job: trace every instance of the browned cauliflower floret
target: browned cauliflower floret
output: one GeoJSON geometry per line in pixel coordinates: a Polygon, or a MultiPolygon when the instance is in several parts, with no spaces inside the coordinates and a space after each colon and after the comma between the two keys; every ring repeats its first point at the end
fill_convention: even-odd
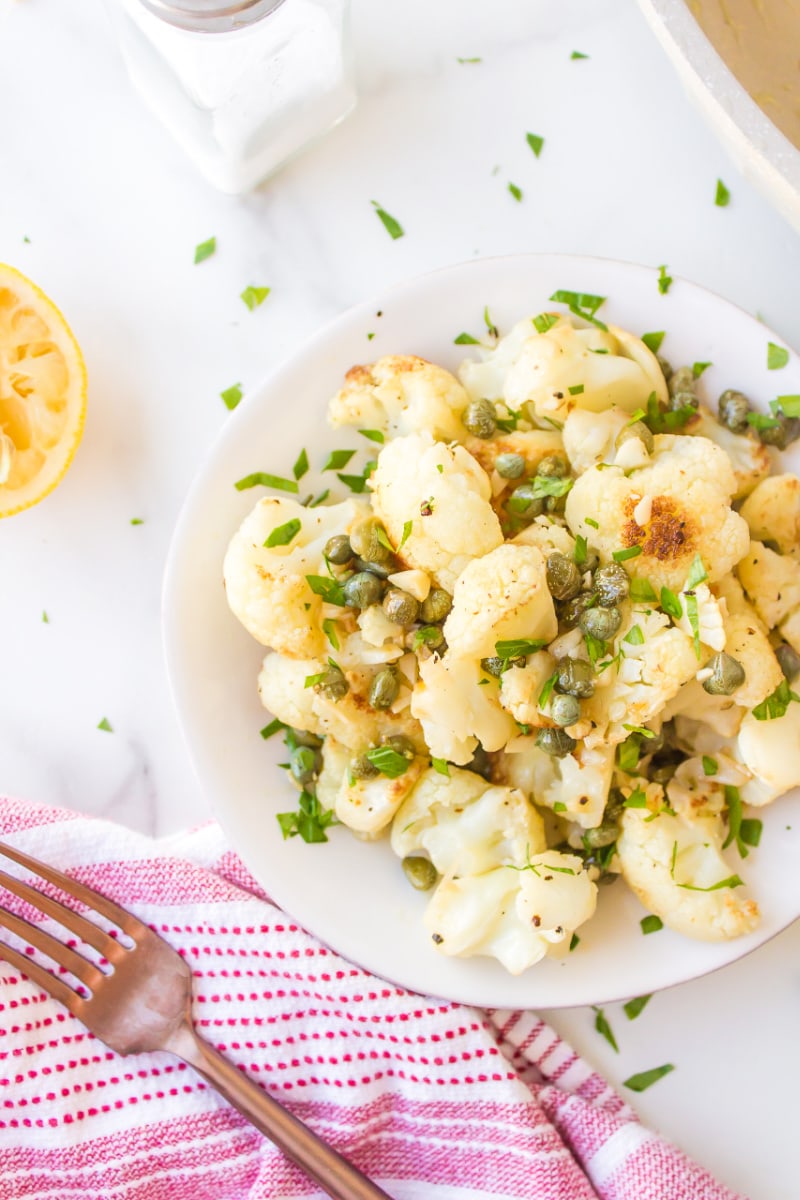
{"type": "Polygon", "coordinates": [[[468,403],[468,397],[459,381],[445,369],[416,356],[387,356],[370,365],[355,366],[347,373],[345,385],[330,402],[328,415],[332,426],[346,425],[382,431],[392,437],[425,431],[442,441],[463,440],[467,433],[459,418],[468,403]]]}

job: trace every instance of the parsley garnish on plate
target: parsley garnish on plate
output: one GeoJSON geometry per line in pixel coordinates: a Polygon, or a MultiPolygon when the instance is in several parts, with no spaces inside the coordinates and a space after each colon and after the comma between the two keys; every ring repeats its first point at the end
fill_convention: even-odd
{"type": "Polygon", "coordinates": [[[523,199],[523,193],[519,186],[510,181],[508,184],[508,190],[512,196],[518,203],[523,199]]]}
{"type": "Polygon", "coordinates": [[[665,336],[665,331],[658,331],[656,332],[649,332],[642,335],[641,340],[653,353],[657,353],[662,343],[665,336]]]}
{"type": "Polygon", "coordinates": [[[544,334],[558,322],[559,318],[558,314],[548,313],[543,313],[532,318],[533,323],[538,333],[544,334]]]}
{"type": "Polygon", "coordinates": [[[645,935],[662,930],[664,926],[662,920],[657,915],[651,914],[641,919],[640,924],[642,931],[645,935]]]}
{"type": "Polygon", "coordinates": [[[578,292],[562,289],[558,289],[548,298],[552,301],[566,304],[570,312],[606,331],[607,326],[594,315],[604,303],[607,298],[588,293],[578,292]]]}
{"type": "Polygon", "coordinates": [[[663,294],[667,294],[673,281],[673,278],[667,274],[666,264],[663,264],[658,267],[659,274],[657,282],[659,293],[663,294]]]}
{"type": "Polygon", "coordinates": [[[306,450],[303,447],[292,469],[294,478],[299,481],[309,471],[309,462],[306,450]]]}
{"type": "Polygon", "coordinates": [[[212,237],[197,245],[194,252],[194,264],[196,265],[204,261],[214,254],[216,250],[216,238],[212,237]]]}
{"type": "Polygon", "coordinates": [[[380,772],[388,778],[398,778],[408,770],[411,760],[401,753],[389,746],[384,745],[369,749],[366,753],[366,757],[380,772]]]}
{"type": "Polygon", "coordinates": [[[769,341],[767,349],[767,368],[770,370],[780,369],[786,366],[789,360],[789,353],[787,349],[769,341]]]}
{"type": "Polygon", "coordinates": [[[752,709],[752,716],[759,721],[783,718],[791,701],[800,702],[800,697],[790,688],[788,680],[784,679],[775,691],[763,701],[752,709]]]}
{"type": "Polygon", "coordinates": [[[113,729],[110,723],[106,717],[103,717],[97,726],[97,729],[108,732],[113,732],[113,729]]]}
{"type": "Polygon", "coordinates": [[[545,140],[542,136],[529,132],[526,135],[526,140],[529,147],[537,158],[540,156],[545,140]]]}
{"type": "Polygon", "coordinates": [[[385,210],[381,206],[377,201],[373,200],[371,202],[376,212],[384,227],[394,241],[404,236],[404,230],[398,221],[385,210]]]}
{"type": "Polygon", "coordinates": [[[256,486],[262,486],[297,494],[298,490],[298,484],[295,480],[291,480],[265,472],[255,472],[244,477],[235,483],[235,488],[240,491],[249,489],[256,486]]]}
{"type": "Polygon", "coordinates": [[[277,718],[275,718],[266,726],[260,730],[260,735],[262,739],[267,740],[280,731],[288,728],[288,726],[277,718]]]}
{"type": "Polygon", "coordinates": [[[337,823],[333,810],[324,810],[316,797],[304,789],[300,794],[297,811],[275,814],[285,840],[298,835],[307,843],[319,843],[329,841],[325,830],[333,823],[337,823]]]}
{"type": "Polygon", "coordinates": [[[730,201],[730,191],[720,179],[717,179],[715,198],[714,202],[717,207],[727,207],[730,201]]]}
{"type": "Polygon", "coordinates": [[[478,345],[480,344],[479,340],[468,333],[463,332],[454,338],[454,344],[459,345],[478,345]]]}
{"type": "Polygon", "coordinates": [[[242,386],[239,382],[225,389],[219,394],[229,411],[234,410],[243,398],[242,386]]]}
{"type": "Polygon", "coordinates": [[[339,470],[345,467],[350,461],[355,454],[355,450],[343,450],[334,450],[330,452],[326,461],[322,468],[323,472],[331,470],[339,470]]]}
{"type": "Polygon", "coordinates": [[[264,548],[271,548],[290,544],[301,528],[301,521],[295,518],[273,529],[264,543],[264,548]]]}
{"type": "Polygon", "coordinates": [[[261,305],[270,293],[271,287],[260,287],[249,285],[240,293],[240,297],[251,312],[261,305]]]}
{"type": "Polygon", "coordinates": [[[698,379],[707,369],[713,365],[710,361],[698,361],[693,363],[692,368],[692,374],[694,379],[698,379]]]}

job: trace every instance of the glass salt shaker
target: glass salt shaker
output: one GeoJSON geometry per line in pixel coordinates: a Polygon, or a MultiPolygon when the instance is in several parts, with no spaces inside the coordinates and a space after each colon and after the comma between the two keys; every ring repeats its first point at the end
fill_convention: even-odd
{"type": "Polygon", "coordinates": [[[351,112],[356,100],[349,30],[349,0],[109,0],[131,80],[148,105],[210,182],[224,192],[237,193],[250,189],[351,112]]]}

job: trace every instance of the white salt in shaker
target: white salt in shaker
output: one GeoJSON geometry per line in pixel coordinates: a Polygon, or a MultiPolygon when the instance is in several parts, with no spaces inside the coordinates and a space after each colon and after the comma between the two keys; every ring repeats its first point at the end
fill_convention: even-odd
{"type": "Polygon", "coordinates": [[[349,34],[349,0],[109,0],[129,74],[143,98],[205,176],[223,192],[238,193],[251,188],[346,115],[356,101],[349,34]]]}

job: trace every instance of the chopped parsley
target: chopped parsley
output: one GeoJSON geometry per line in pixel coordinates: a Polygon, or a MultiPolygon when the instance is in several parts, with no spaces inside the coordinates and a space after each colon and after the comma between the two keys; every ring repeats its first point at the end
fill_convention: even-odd
{"type": "Polygon", "coordinates": [[[728,206],[730,199],[730,192],[721,179],[717,179],[714,204],[719,207],[724,207],[728,206]]]}
{"type": "Polygon", "coordinates": [[[495,653],[500,659],[507,660],[532,654],[540,650],[548,643],[544,640],[516,639],[498,641],[495,645],[495,653]]]}
{"type": "Polygon", "coordinates": [[[629,1020],[633,1020],[638,1017],[652,997],[652,993],[631,999],[623,1005],[623,1009],[629,1020]]]}
{"type": "Polygon", "coordinates": [[[641,545],[636,545],[628,548],[613,552],[612,557],[616,563],[620,563],[633,558],[637,557],[643,553],[641,545]]]}
{"type": "Polygon", "coordinates": [[[253,311],[263,303],[270,293],[271,288],[267,287],[260,287],[249,285],[243,291],[240,295],[240,297],[250,311],[253,311]]]}
{"type": "Polygon", "coordinates": [[[607,298],[588,293],[569,291],[571,290],[558,289],[548,298],[552,301],[566,304],[570,312],[604,330],[608,327],[594,315],[605,302],[607,298]]]}
{"type": "Polygon", "coordinates": [[[569,952],[575,951],[580,942],[580,937],[575,933],[573,933],[571,939],[569,948],[569,952]]]}
{"type": "Polygon", "coordinates": [[[279,731],[288,729],[287,725],[279,719],[275,718],[266,726],[260,730],[260,736],[266,741],[279,731]]]}
{"type": "Polygon", "coordinates": [[[113,729],[110,723],[106,717],[103,717],[97,726],[98,730],[109,732],[113,732],[113,729]]]}
{"type": "Polygon", "coordinates": [[[645,640],[641,626],[635,623],[622,640],[625,642],[632,645],[643,645],[645,640]]]}
{"type": "Polygon", "coordinates": [[[211,237],[205,241],[196,245],[194,253],[194,264],[196,265],[204,261],[215,253],[216,247],[216,237],[211,237]]]}
{"type": "Polygon", "coordinates": [[[306,575],[306,580],[312,592],[320,597],[326,602],[342,607],[346,606],[345,596],[341,585],[337,580],[315,575],[306,575]]]}
{"type": "Polygon", "coordinates": [[[748,847],[758,847],[763,829],[763,822],[758,819],[743,819],[742,804],[738,788],[728,785],[724,788],[728,814],[729,832],[723,844],[723,850],[735,841],[741,858],[747,858],[749,853],[748,847]]]}
{"type": "Polygon", "coordinates": [[[293,493],[298,493],[298,485],[296,480],[290,480],[265,472],[256,472],[244,477],[235,483],[235,488],[240,491],[257,486],[262,486],[293,493]]]}
{"type": "Polygon", "coordinates": [[[385,441],[385,436],[383,432],[379,430],[363,429],[359,429],[358,432],[367,439],[378,444],[383,444],[385,441]]]}
{"type": "Polygon", "coordinates": [[[526,135],[526,140],[529,147],[537,158],[540,156],[544,143],[544,138],[539,135],[529,132],[526,135]]]}
{"type": "Polygon", "coordinates": [[[509,180],[508,187],[508,191],[517,202],[521,201],[523,197],[523,193],[519,186],[509,180]]]}
{"type": "Polygon", "coordinates": [[[642,1072],[633,1075],[623,1082],[624,1086],[635,1092],[640,1093],[646,1090],[665,1076],[674,1070],[674,1064],[664,1064],[664,1065],[642,1072]]]}
{"type": "Polygon", "coordinates": [[[144,520],[141,518],[132,518],[129,523],[133,526],[138,526],[144,524],[144,520]]]}
{"type": "MultiPolygon", "coordinates": [[[[558,677],[559,672],[556,669],[551,676],[544,683],[540,691],[538,699],[538,708],[544,710],[549,700],[558,677]]],[[[566,806],[562,804],[562,811],[565,811],[566,806]]]]}
{"type": "Polygon", "coordinates": [[[795,418],[800,417],[800,394],[794,394],[792,395],[785,395],[777,397],[776,403],[780,410],[786,417],[795,418]]]}
{"type": "Polygon", "coordinates": [[[753,715],[757,720],[767,720],[778,719],[784,716],[791,701],[800,702],[800,697],[790,688],[788,680],[784,679],[775,691],[762,702],[751,710],[753,715]]]}
{"type": "Polygon", "coordinates": [[[354,450],[335,450],[330,452],[328,457],[321,471],[335,470],[338,471],[346,466],[356,453],[354,450]]]}
{"type": "Polygon", "coordinates": [[[353,493],[360,494],[366,490],[368,480],[377,463],[371,460],[365,464],[361,475],[354,475],[337,473],[337,478],[350,489],[353,493]]]}
{"type": "Polygon", "coordinates": [[[637,786],[625,800],[623,807],[628,808],[647,808],[647,799],[646,794],[642,788],[637,786]]]}
{"type": "Polygon", "coordinates": [[[698,379],[705,371],[713,365],[710,361],[695,361],[692,366],[692,374],[694,379],[698,379]]]}
{"type": "Polygon", "coordinates": [[[594,666],[607,652],[608,647],[606,642],[596,638],[588,633],[584,633],[584,640],[589,658],[594,666]]]}
{"type": "Polygon", "coordinates": [[[401,539],[398,548],[399,550],[403,546],[410,536],[413,529],[413,520],[407,520],[404,524],[401,539]]]}
{"type": "Polygon", "coordinates": [[[421,627],[415,631],[413,639],[413,647],[415,650],[424,645],[438,642],[441,635],[441,630],[440,626],[430,625],[421,627]]]}
{"type": "Polygon", "coordinates": [[[568,386],[568,391],[570,395],[576,395],[583,394],[585,389],[583,384],[580,384],[572,386],[568,386]]]}
{"type": "Polygon", "coordinates": [[[570,56],[570,60],[582,60],[589,59],[590,56],[586,54],[579,51],[573,50],[570,56]]]}
{"type": "Polygon", "coordinates": [[[682,889],[705,893],[725,889],[732,889],[740,886],[744,886],[744,881],[736,874],[735,874],[706,887],[702,887],[685,883],[679,883],[676,885],[682,889]]]}
{"type": "Polygon", "coordinates": [[[567,811],[567,807],[566,804],[560,801],[555,801],[553,804],[553,812],[558,813],[567,811]]]}
{"type": "Polygon", "coordinates": [[[480,344],[479,340],[468,333],[462,331],[454,340],[454,344],[459,345],[478,345],[480,344]]]}
{"type": "Polygon", "coordinates": [[[237,383],[223,390],[220,395],[227,409],[231,411],[236,408],[242,399],[243,395],[241,384],[237,383]]]}
{"type": "Polygon", "coordinates": [[[322,621],[322,628],[326,637],[333,649],[339,651],[340,645],[337,634],[337,623],[334,619],[328,618],[322,621]]]}
{"type": "Polygon", "coordinates": [[[595,529],[599,529],[599,523],[592,518],[588,517],[585,520],[585,524],[595,529]]]}
{"type": "Polygon", "coordinates": [[[532,320],[537,332],[544,334],[559,321],[558,315],[550,313],[543,313],[534,317],[532,320]]]}
{"type": "Polygon", "coordinates": [[[769,341],[767,349],[767,368],[770,370],[780,369],[786,366],[789,360],[789,353],[787,349],[769,341]]]}
{"type": "Polygon", "coordinates": [[[706,568],[700,555],[696,554],[689,571],[686,581],[685,588],[691,589],[708,578],[706,568]]]}
{"type": "Polygon", "coordinates": [[[630,733],[634,733],[649,740],[656,737],[655,733],[645,727],[632,724],[623,724],[623,728],[630,733]]]}
{"type": "Polygon", "coordinates": [[[688,620],[692,631],[694,652],[699,661],[701,657],[700,632],[699,614],[697,598],[694,592],[691,591],[684,594],[685,607],[688,620]]]}
{"type": "Polygon", "coordinates": [[[586,537],[580,534],[576,536],[575,547],[573,557],[574,561],[577,566],[581,566],[586,562],[588,554],[588,542],[586,537]]]}
{"type": "Polygon", "coordinates": [[[717,775],[719,769],[717,760],[712,757],[707,755],[702,755],[702,764],[704,775],[707,777],[712,777],[717,775]]]}
{"type": "Polygon", "coordinates": [[[306,450],[302,449],[292,469],[294,478],[299,481],[309,470],[309,463],[306,450]]]}
{"type": "Polygon", "coordinates": [[[481,57],[457,57],[456,61],[460,64],[477,64],[483,61],[481,57]]]}
{"type": "Polygon", "coordinates": [[[484,307],[483,317],[484,323],[490,337],[495,339],[499,338],[499,331],[496,325],[493,321],[489,312],[488,304],[484,307]]]}
{"type": "Polygon", "coordinates": [[[609,1023],[604,1014],[603,1009],[593,1005],[593,1010],[595,1014],[594,1028],[611,1046],[615,1052],[619,1053],[619,1048],[609,1023]]]}
{"type": "Polygon", "coordinates": [[[678,596],[670,589],[662,586],[660,596],[660,606],[665,613],[676,620],[682,619],[683,614],[683,606],[678,596]]]}
{"type": "MultiPolygon", "coordinates": [[[[561,497],[567,494],[573,486],[574,480],[567,478],[560,478],[538,475],[532,480],[532,488],[531,495],[533,499],[539,499],[547,497],[561,497]]],[[[530,499],[525,501],[526,505],[530,503],[530,499]]]]}
{"type": "Polygon", "coordinates": [[[324,810],[316,797],[304,789],[300,794],[297,811],[275,814],[285,840],[298,835],[307,843],[319,843],[329,841],[325,830],[336,821],[334,810],[324,810]]]}
{"type": "Polygon", "coordinates": [[[630,598],[635,603],[651,603],[657,601],[657,596],[655,591],[650,583],[647,579],[634,577],[630,582],[630,598]]]}
{"type": "Polygon", "coordinates": [[[781,422],[777,417],[759,413],[751,412],[746,415],[747,422],[751,427],[758,431],[777,428],[780,426],[781,422]]]}
{"type": "Polygon", "coordinates": [[[404,230],[398,221],[385,210],[375,200],[371,201],[376,213],[386,230],[392,239],[396,240],[404,236],[404,230]]]}
{"type": "Polygon", "coordinates": [[[654,354],[658,352],[665,336],[665,331],[643,333],[641,340],[654,354]]]}
{"type": "Polygon", "coordinates": [[[445,759],[433,757],[431,759],[431,764],[434,770],[440,774],[449,777],[450,774],[448,761],[445,759]]]}
{"type": "Polygon", "coordinates": [[[628,738],[617,747],[617,763],[620,769],[629,774],[635,773],[638,766],[640,754],[640,738],[634,734],[628,738]]]}
{"type": "Polygon", "coordinates": [[[663,929],[663,921],[657,915],[651,914],[641,919],[640,924],[643,934],[647,935],[659,931],[663,929]]]}
{"type": "Polygon", "coordinates": [[[326,489],[313,499],[309,499],[307,506],[310,508],[314,508],[319,506],[324,503],[327,499],[330,493],[330,489],[326,489]]]}
{"type": "Polygon", "coordinates": [[[272,548],[278,546],[288,545],[300,531],[301,527],[301,521],[295,518],[273,529],[269,536],[263,544],[265,548],[272,548]]]}
{"type": "Polygon", "coordinates": [[[658,288],[660,294],[667,294],[671,285],[673,282],[673,278],[667,274],[666,265],[663,264],[658,267],[659,272],[657,284],[658,288]]]}
{"type": "Polygon", "coordinates": [[[43,610],[41,619],[43,624],[44,623],[50,623],[49,621],[49,617],[46,611],[47,610],[43,610]]]}
{"type": "Polygon", "coordinates": [[[388,778],[398,778],[407,771],[411,760],[391,747],[386,745],[372,748],[366,752],[366,757],[380,772],[388,778]]]}

